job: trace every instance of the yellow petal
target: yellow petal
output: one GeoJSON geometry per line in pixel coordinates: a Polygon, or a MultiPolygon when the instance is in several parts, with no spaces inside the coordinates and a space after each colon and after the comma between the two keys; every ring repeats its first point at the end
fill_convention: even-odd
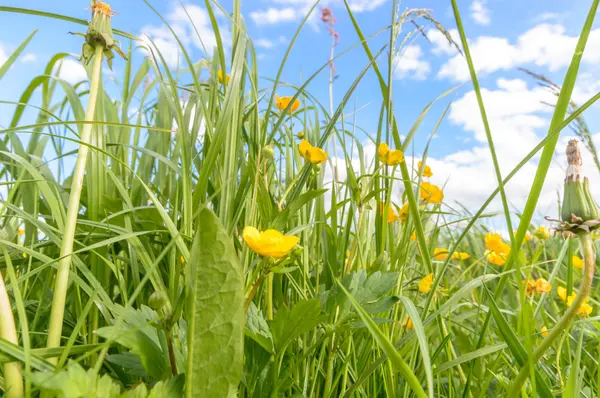
{"type": "Polygon", "coordinates": [[[378,153],[380,161],[386,163],[387,159],[387,156],[389,152],[389,148],[387,144],[387,143],[384,142],[380,144],[378,148],[378,153]]]}
{"type": "Polygon", "coordinates": [[[328,153],[324,152],[321,148],[316,147],[312,147],[308,152],[308,157],[309,161],[313,164],[317,164],[325,162],[327,158],[328,153]]]}
{"type": "Polygon", "coordinates": [[[302,140],[298,146],[301,156],[308,159],[310,149],[313,148],[311,144],[306,140],[302,140]]]}

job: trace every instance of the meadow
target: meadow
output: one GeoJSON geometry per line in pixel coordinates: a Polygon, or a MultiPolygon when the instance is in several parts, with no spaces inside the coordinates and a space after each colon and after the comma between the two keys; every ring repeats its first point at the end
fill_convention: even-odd
{"type": "MultiPolygon", "coordinates": [[[[598,159],[583,116],[600,94],[577,106],[571,102],[580,64],[587,42],[600,0],[593,0],[563,81],[557,85],[531,71],[532,75],[553,90],[557,99],[546,135],[510,173],[502,175],[467,38],[456,1],[449,1],[461,39],[457,43],[426,9],[403,10],[391,1],[389,24],[375,34],[389,38],[384,48],[373,48],[348,4],[336,17],[351,22],[357,37],[352,47],[362,50],[368,59],[339,104],[323,103],[310,93],[310,83],[318,74],[328,74],[333,86],[336,37],[332,11],[316,3],[311,10],[331,30],[332,57],[297,86],[280,80],[290,54],[309,17],[297,25],[276,75],[266,78],[259,72],[256,48],[245,27],[241,0],[233,0],[233,10],[223,10],[216,1],[204,1],[218,42],[212,58],[192,59],[172,28],[182,55],[181,66],[173,71],[152,39],[117,30],[119,15],[106,2],[85,0],[81,8],[90,7],[90,21],[29,9],[0,6],[1,17],[29,15],[69,24],[81,33],[82,57],[89,78],[73,86],[56,76],[66,53],[56,54],[16,99],[0,94],[1,109],[12,109],[9,126],[0,126],[0,223],[0,386],[5,397],[394,397],[600,397],[598,286],[594,281],[599,213],[584,174],[600,172],[600,163],[581,165],[580,150],[588,150],[598,159]],[[404,119],[400,136],[392,92],[394,55],[427,24],[436,28],[463,54],[477,98],[497,182],[481,208],[460,208],[444,201],[444,185],[426,159],[434,132],[420,128],[423,120],[433,119],[437,127],[447,115],[429,112],[435,102],[447,103],[449,91],[441,94],[412,123],[404,119]],[[573,128],[577,136],[567,147],[565,185],[555,213],[545,220],[536,215],[536,207],[561,135],[573,128]],[[377,75],[381,106],[376,134],[369,136],[353,115],[353,98],[367,72],[377,75]],[[536,173],[524,208],[515,213],[504,188],[526,162],[538,156],[536,173]],[[125,66],[116,78],[121,95],[105,91],[105,69],[118,60],[125,66]],[[231,46],[223,45],[214,13],[224,13],[230,17],[231,46]],[[416,135],[430,137],[420,159],[407,156],[416,135]],[[507,236],[489,228],[490,216],[506,223],[507,236]],[[363,156],[366,139],[378,149],[372,158],[363,156]],[[499,199],[503,206],[499,215],[488,210],[489,204],[499,199]]],[[[0,83],[9,77],[37,32],[33,31],[0,66],[0,83]]]]}

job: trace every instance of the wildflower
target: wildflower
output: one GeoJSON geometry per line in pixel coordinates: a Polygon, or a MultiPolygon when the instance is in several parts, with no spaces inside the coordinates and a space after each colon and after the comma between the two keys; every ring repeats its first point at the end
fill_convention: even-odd
{"type": "MultiPolygon", "coordinates": [[[[577,308],[576,313],[579,315],[584,316],[588,316],[592,313],[593,309],[593,308],[589,303],[590,300],[588,296],[581,305],[577,308]]],[[[570,307],[572,305],[576,295],[575,293],[572,293],[567,299],[566,301],[568,306],[570,307]]]]}
{"type": "Polygon", "coordinates": [[[541,333],[543,337],[547,337],[549,334],[548,328],[546,326],[542,326],[540,330],[541,333]]]}
{"type": "Polygon", "coordinates": [[[18,228],[18,231],[17,232],[19,236],[25,235],[24,234],[24,229],[22,228],[18,228]]]}
{"type": "Polygon", "coordinates": [[[384,163],[389,166],[395,166],[403,162],[404,162],[404,153],[400,150],[391,150],[387,144],[388,143],[381,143],[378,148],[378,153],[380,161],[384,163]]]}
{"type": "Polygon", "coordinates": [[[414,329],[414,325],[410,317],[406,316],[404,321],[402,325],[408,329],[414,329]]]}
{"type": "MultiPolygon", "coordinates": [[[[433,174],[431,170],[430,166],[425,165],[423,169],[423,171],[422,176],[428,178],[432,176],[433,174]]],[[[420,160],[418,163],[418,169],[421,170],[422,164],[422,163],[420,160]]]]}
{"type": "Polygon", "coordinates": [[[535,237],[541,240],[546,240],[550,238],[550,232],[548,228],[544,226],[540,226],[535,230],[534,235],[535,237]]]}
{"type": "Polygon", "coordinates": [[[321,148],[312,146],[307,140],[302,140],[298,146],[299,152],[300,150],[300,155],[313,164],[319,164],[325,162],[327,158],[328,153],[323,151],[321,148]]]}
{"type": "MultiPolygon", "coordinates": [[[[283,111],[287,108],[291,101],[293,97],[292,96],[288,96],[280,97],[276,94],[276,105],[278,109],[283,111]]],[[[298,98],[296,98],[294,102],[292,104],[289,110],[289,112],[293,112],[297,110],[300,106],[300,102],[298,98]]]]}
{"type": "Polygon", "coordinates": [[[448,258],[449,252],[447,249],[443,248],[435,248],[433,254],[433,258],[436,260],[444,260],[448,258]]]}
{"type": "Polygon", "coordinates": [[[400,218],[402,222],[406,222],[409,212],[409,207],[408,203],[405,203],[401,208],[399,212],[399,218],[400,218]]]}
{"type": "Polygon", "coordinates": [[[26,259],[30,256],[25,252],[23,252],[22,255],[23,258],[26,259]]]}
{"type": "Polygon", "coordinates": [[[552,290],[552,286],[546,279],[542,278],[538,278],[535,283],[535,289],[538,294],[542,294],[550,292],[552,290]]]}
{"type": "Polygon", "coordinates": [[[493,251],[492,251],[488,254],[487,258],[488,262],[495,265],[499,266],[503,266],[505,264],[506,260],[506,255],[497,253],[493,251]]]}
{"type": "MultiPolygon", "coordinates": [[[[395,213],[394,208],[390,205],[388,205],[387,212],[387,222],[390,223],[397,221],[399,218],[397,214],[395,213]]],[[[382,203],[380,207],[380,214],[383,215],[385,211],[384,204],[382,203]]]]}
{"type": "Polygon", "coordinates": [[[420,292],[424,294],[429,292],[431,290],[433,283],[433,275],[434,274],[430,273],[419,281],[418,284],[418,288],[420,292]]]}
{"type": "Polygon", "coordinates": [[[86,64],[90,62],[94,55],[97,46],[101,46],[106,57],[108,65],[112,70],[112,60],[114,57],[112,50],[115,50],[121,57],[126,58],[125,54],[121,50],[114,39],[111,23],[111,17],[117,14],[111,9],[110,5],[100,0],[92,2],[92,20],[89,24],[87,34],[81,36],[85,36],[85,43],[83,46],[82,57],[86,64]]]}
{"type": "Polygon", "coordinates": [[[572,263],[574,267],[581,270],[584,266],[584,262],[583,259],[578,256],[572,256],[572,263]]]}
{"type": "Polygon", "coordinates": [[[220,68],[218,71],[218,81],[223,84],[223,83],[228,84],[230,80],[230,76],[229,74],[225,74],[225,78],[224,80],[223,72],[220,68]]]}
{"type": "Polygon", "coordinates": [[[181,264],[184,264],[185,262],[185,258],[182,256],[180,256],[179,260],[181,264]]]}
{"type": "Polygon", "coordinates": [[[557,289],[557,294],[559,297],[563,302],[567,300],[567,291],[565,287],[559,286],[557,289]]]}
{"type": "Polygon", "coordinates": [[[413,231],[410,238],[412,241],[416,241],[416,233],[414,232],[413,231]]]}
{"type": "Polygon", "coordinates": [[[295,236],[287,236],[276,230],[271,229],[261,232],[255,228],[250,226],[246,226],[243,231],[243,237],[247,245],[256,253],[262,256],[277,258],[281,258],[287,255],[294,247],[299,242],[299,238],[295,236]]]}
{"type": "Polygon", "coordinates": [[[535,292],[535,282],[531,280],[522,280],[522,284],[524,285],[525,291],[525,296],[529,297],[530,296],[535,292]]]}
{"type": "Polygon", "coordinates": [[[470,258],[470,254],[465,252],[454,252],[451,257],[454,260],[465,260],[470,258]]]}
{"type": "MultiPolygon", "coordinates": [[[[530,241],[531,241],[532,238],[530,234],[528,233],[526,233],[521,244],[523,245],[530,241]]],[[[516,239],[517,231],[514,231],[513,235],[514,235],[516,239]]]]}
{"type": "Polygon", "coordinates": [[[436,204],[441,203],[444,197],[443,192],[439,187],[435,185],[428,182],[423,182],[421,185],[420,194],[421,198],[426,202],[436,204]]]}

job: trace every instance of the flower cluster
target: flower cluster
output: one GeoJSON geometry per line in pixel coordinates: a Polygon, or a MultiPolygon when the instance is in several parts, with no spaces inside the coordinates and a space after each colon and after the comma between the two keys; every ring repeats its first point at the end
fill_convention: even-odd
{"type": "MultiPolygon", "coordinates": [[[[567,296],[567,289],[561,286],[557,288],[557,294],[562,301],[566,302],[567,306],[571,306],[576,296],[576,292],[572,292],[571,295],[567,296]]],[[[576,314],[583,316],[587,316],[591,314],[594,308],[589,304],[589,298],[586,298],[579,308],[577,309],[576,314]]]]}
{"type": "Polygon", "coordinates": [[[489,263],[499,266],[503,266],[510,252],[510,245],[504,242],[499,234],[495,233],[487,233],[485,237],[485,244],[488,251],[487,259],[489,263]]]}
{"type": "Polygon", "coordinates": [[[535,281],[531,280],[523,280],[522,282],[525,288],[525,295],[529,297],[535,293],[540,294],[548,293],[552,290],[552,286],[545,278],[539,278],[535,281]]]}

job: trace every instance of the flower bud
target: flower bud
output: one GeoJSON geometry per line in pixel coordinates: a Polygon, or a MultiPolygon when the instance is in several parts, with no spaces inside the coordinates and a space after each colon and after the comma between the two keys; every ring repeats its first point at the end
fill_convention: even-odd
{"type": "Polygon", "coordinates": [[[590,194],[589,181],[586,177],[582,175],[582,162],[577,140],[574,139],[569,141],[566,152],[567,154],[568,166],[564,186],[564,195],[561,213],[562,220],[566,222],[584,222],[592,220],[597,220],[600,216],[597,206],[590,194]]]}
{"type": "Polygon", "coordinates": [[[166,305],[168,301],[168,297],[167,296],[164,292],[160,291],[156,291],[149,297],[148,304],[152,309],[156,310],[160,310],[166,305]]]}
{"type": "Polygon", "coordinates": [[[273,144],[269,144],[264,147],[262,151],[263,152],[263,156],[267,159],[272,159],[274,156],[274,148],[273,144]]]}
{"type": "Polygon", "coordinates": [[[300,131],[300,132],[296,134],[296,137],[299,139],[304,139],[305,135],[304,131],[300,131]]]}

